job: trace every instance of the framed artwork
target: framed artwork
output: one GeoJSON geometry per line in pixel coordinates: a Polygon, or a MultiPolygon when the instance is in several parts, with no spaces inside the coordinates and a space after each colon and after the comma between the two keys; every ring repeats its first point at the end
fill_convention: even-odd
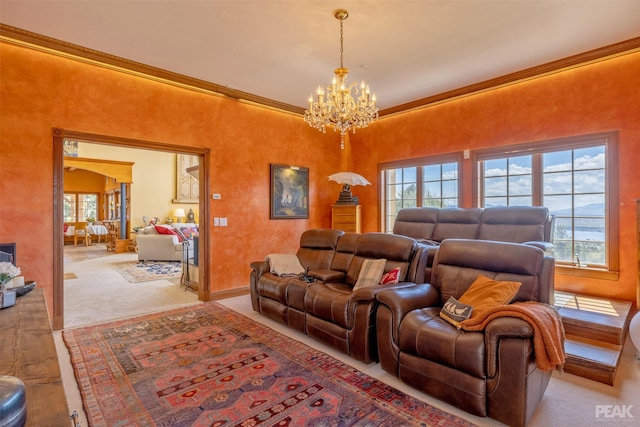
{"type": "Polygon", "coordinates": [[[188,172],[188,170],[199,164],[199,156],[193,155],[177,154],[176,177],[176,198],[171,201],[174,203],[199,203],[199,180],[193,175],[188,172]]]}
{"type": "Polygon", "coordinates": [[[296,166],[271,164],[270,207],[270,219],[288,219],[309,218],[309,208],[308,204],[309,196],[309,168],[296,166]]]}

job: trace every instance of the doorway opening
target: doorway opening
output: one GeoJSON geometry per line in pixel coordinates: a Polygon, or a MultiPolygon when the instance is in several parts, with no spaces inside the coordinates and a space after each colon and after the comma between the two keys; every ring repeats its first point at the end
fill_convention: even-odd
{"type": "Polygon", "coordinates": [[[206,196],[209,192],[209,186],[208,182],[210,162],[210,150],[206,148],[188,147],[172,144],[80,132],[54,128],[53,132],[54,170],[54,186],[53,190],[54,198],[54,232],[53,241],[55,250],[53,272],[53,327],[55,331],[64,328],[64,236],[62,232],[64,223],[63,212],[64,182],[64,150],[65,140],[83,141],[88,143],[171,153],[198,157],[199,165],[196,175],[199,181],[198,194],[199,216],[198,220],[199,236],[197,240],[199,258],[198,279],[198,301],[209,301],[210,297],[208,256],[209,252],[209,210],[206,196]]]}

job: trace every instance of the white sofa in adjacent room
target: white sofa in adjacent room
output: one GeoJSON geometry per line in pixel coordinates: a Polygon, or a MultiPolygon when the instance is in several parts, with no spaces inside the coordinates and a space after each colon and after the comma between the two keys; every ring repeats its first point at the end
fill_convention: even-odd
{"type": "Polygon", "coordinates": [[[197,225],[185,223],[176,223],[169,225],[165,224],[156,226],[148,226],[138,231],[137,240],[138,261],[145,261],[149,260],[156,261],[183,261],[183,245],[188,245],[188,255],[190,259],[193,257],[194,249],[194,244],[192,239],[192,235],[185,235],[182,230],[197,231],[197,225]],[[188,240],[183,241],[184,237],[188,240]],[[163,230],[171,230],[165,232],[163,230]]]}

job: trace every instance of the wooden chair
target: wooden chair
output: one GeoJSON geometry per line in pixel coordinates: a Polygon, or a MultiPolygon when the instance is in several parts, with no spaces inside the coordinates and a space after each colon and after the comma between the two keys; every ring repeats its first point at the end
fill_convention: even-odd
{"type": "Polygon", "coordinates": [[[88,230],[88,222],[76,222],[74,230],[74,247],[77,247],[78,238],[83,239],[85,243],[85,246],[89,246],[91,243],[91,236],[88,230]]]}
{"type": "Polygon", "coordinates": [[[118,228],[115,222],[110,222],[105,224],[107,228],[108,232],[106,239],[106,247],[107,251],[115,251],[116,243],[117,238],[118,240],[118,228]]]}

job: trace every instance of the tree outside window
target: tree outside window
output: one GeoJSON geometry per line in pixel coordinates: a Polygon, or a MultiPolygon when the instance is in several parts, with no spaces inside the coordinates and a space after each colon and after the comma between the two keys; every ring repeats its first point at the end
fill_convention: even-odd
{"type": "Polygon", "coordinates": [[[63,212],[64,222],[83,222],[90,218],[97,219],[98,195],[96,194],[70,193],[65,193],[63,197],[63,212]]]}

